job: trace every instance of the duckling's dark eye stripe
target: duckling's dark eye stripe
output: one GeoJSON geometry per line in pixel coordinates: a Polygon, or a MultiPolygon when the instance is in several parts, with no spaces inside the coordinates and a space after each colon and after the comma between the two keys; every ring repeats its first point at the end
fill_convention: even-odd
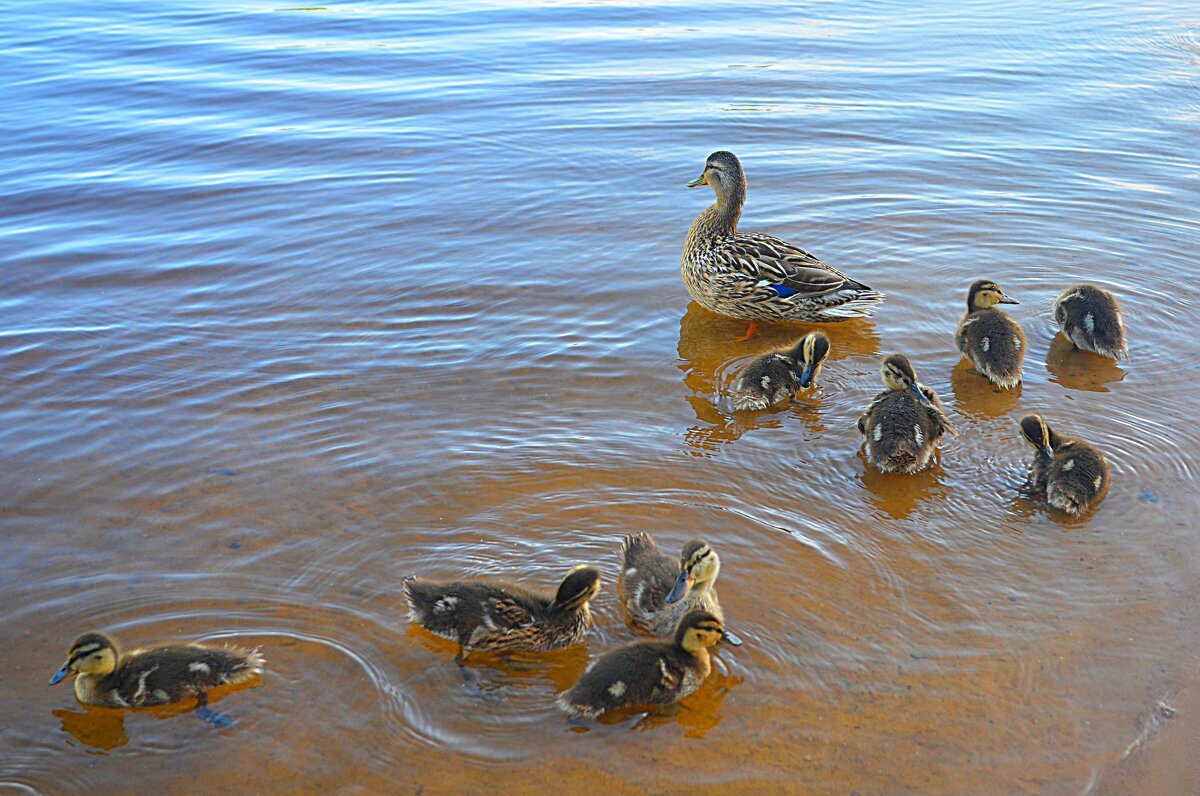
{"type": "Polygon", "coordinates": [[[86,657],[102,649],[102,646],[98,644],[91,644],[85,647],[78,648],[74,650],[69,661],[73,662],[81,658],[86,657]]]}

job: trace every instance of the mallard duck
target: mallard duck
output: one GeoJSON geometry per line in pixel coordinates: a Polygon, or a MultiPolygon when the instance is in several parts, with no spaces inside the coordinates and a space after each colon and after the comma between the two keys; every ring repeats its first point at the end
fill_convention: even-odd
{"type": "Polygon", "coordinates": [[[1079,349],[1090,351],[1115,360],[1128,360],[1129,354],[1126,342],[1123,315],[1114,295],[1109,291],[1088,284],[1079,284],[1068,288],[1054,303],[1054,319],[1066,337],[1079,349]]]}
{"type": "Polygon", "coordinates": [[[1095,447],[1079,439],[1055,433],[1039,415],[1031,414],[1022,418],[1019,425],[1022,437],[1037,450],[1030,476],[1030,484],[1037,495],[1044,496],[1050,505],[1072,515],[1080,515],[1101,501],[1108,490],[1110,478],[1108,464],[1103,454],[1095,447]]]}
{"type": "Polygon", "coordinates": [[[877,396],[857,421],[857,427],[866,439],[866,459],[881,472],[917,472],[928,466],[939,441],[944,433],[958,434],[945,416],[940,400],[933,390],[919,383],[909,358],[900,354],[893,354],[883,360],[881,374],[886,390],[877,396]]]}
{"type": "Polygon", "coordinates": [[[851,279],[795,245],[764,234],[738,231],[737,226],[746,196],[747,182],[738,158],[730,152],[718,151],[709,156],[702,176],[688,183],[689,188],[708,184],[716,195],[716,202],[697,216],[687,235],[682,256],[682,276],[689,293],[700,305],[715,313],[752,322],[745,338],[751,336],[759,321],[831,322],[872,315],[884,295],[851,279]]]}
{"type": "Polygon", "coordinates": [[[557,704],[562,710],[576,718],[593,718],[609,710],[630,705],[673,703],[693,693],[711,672],[711,660],[708,648],[720,640],[724,632],[720,619],[707,611],[691,611],[682,618],[674,632],[673,640],[649,639],[636,641],[605,654],[592,662],[576,684],[558,697],[557,704]]]}
{"type": "Polygon", "coordinates": [[[735,411],[760,410],[789,399],[800,389],[812,386],[830,352],[830,339],[822,332],[809,332],[792,348],[763,355],[749,364],[737,378],[732,394],[732,405],[735,411]]]}
{"type": "Polygon", "coordinates": [[[570,570],[554,594],[499,581],[433,583],[410,577],[404,580],[405,596],[409,605],[409,620],[435,634],[457,642],[465,650],[504,651],[546,651],[569,646],[582,642],[591,626],[589,603],[601,589],[601,577],[597,568],[581,565],[570,570]]]}
{"type": "MultiPolygon", "coordinates": [[[[681,618],[691,610],[705,610],[723,621],[723,614],[715,589],[715,582],[720,570],[720,560],[717,554],[704,540],[694,539],[684,546],[677,565],[660,552],[653,538],[648,533],[640,532],[624,537],[621,550],[622,561],[618,584],[626,608],[635,626],[662,637],[671,638],[681,618]]],[[[739,647],[742,642],[732,633],[726,631],[725,636],[729,643],[739,647]]]]}
{"type": "Polygon", "coordinates": [[[957,348],[974,366],[977,371],[999,387],[1008,389],[1016,386],[1022,380],[1022,364],[1026,349],[1026,338],[1019,324],[1008,315],[994,306],[998,304],[1019,304],[1009,297],[992,280],[982,279],[971,284],[968,294],[967,310],[956,331],[957,348]]]}
{"type": "Polygon", "coordinates": [[[264,659],[257,650],[247,651],[231,648],[216,648],[194,644],[171,644],[139,649],[122,654],[116,640],[102,633],[92,632],[80,636],[70,647],[66,661],[50,680],[50,685],[55,685],[73,673],[79,674],[74,683],[75,697],[83,704],[123,708],[162,705],[197,697],[202,707],[207,702],[205,692],[219,686],[241,684],[263,674],[264,659]]]}

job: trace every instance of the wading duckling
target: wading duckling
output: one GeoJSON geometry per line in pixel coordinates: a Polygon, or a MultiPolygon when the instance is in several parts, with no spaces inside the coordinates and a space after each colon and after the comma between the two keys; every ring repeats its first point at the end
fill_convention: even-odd
{"type": "Polygon", "coordinates": [[[576,684],[557,699],[559,708],[576,718],[593,718],[609,710],[630,705],[673,703],[696,691],[711,672],[711,660],[708,648],[720,640],[724,632],[721,621],[708,611],[692,611],[683,617],[674,633],[673,640],[639,640],[607,653],[594,661],[576,684]]]}
{"type": "Polygon", "coordinates": [[[957,329],[956,342],[959,351],[973,363],[975,369],[999,387],[1008,389],[1016,386],[1022,380],[1022,364],[1026,348],[1026,338],[1019,324],[1008,315],[994,306],[998,304],[1019,304],[1009,297],[991,280],[981,279],[970,285],[967,301],[967,311],[957,329]]]}
{"type": "MultiPolygon", "coordinates": [[[[677,565],[661,552],[649,534],[640,532],[624,537],[621,550],[622,562],[618,585],[626,608],[635,626],[665,638],[672,637],[681,618],[691,610],[705,610],[723,622],[723,614],[715,589],[715,582],[720,570],[720,558],[704,540],[694,539],[684,546],[677,565]]],[[[726,632],[727,641],[737,647],[742,643],[734,633],[726,632]]]]}
{"type": "Polygon", "coordinates": [[[601,589],[600,571],[592,567],[580,565],[570,571],[554,594],[501,581],[433,583],[411,577],[404,580],[405,596],[409,605],[409,620],[435,634],[459,643],[462,650],[507,651],[546,651],[566,647],[582,642],[591,626],[589,603],[601,589]]]}
{"type": "Polygon", "coordinates": [[[1054,319],[1064,334],[1076,348],[1092,352],[1117,360],[1129,358],[1122,312],[1113,294],[1106,290],[1085,283],[1068,288],[1054,303],[1054,319]]]}
{"type": "Polygon", "coordinates": [[[906,356],[894,353],[883,360],[881,371],[883,383],[888,389],[878,395],[858,419],[857,427],[866,439],[866,459],[881,472],[917,472],[928,466],[939,441],[944,433],[958,434],[944,414],[940,400],[933,390],[919,383],[912,365],[906,356]]]}
{"type": "Polygon", "coordinates": [[[1042,418],[1034,413],[1021,418],[1020,429],[1023,438],[1037,450],[1030,476],[1030,483],[1035,493],[1044,497],[1051,506],[1073,515],[1080,515],[1101,501],[1109,488],[1109,467],[1103,454],[1095,447],[1079,439],[1054,433],[1042,418]]]}
{"type": "Polygon", "coordinates": [[[801,388],[807,388],[814,385],[822,367],[830,352],[830,339],[822,332],[809,332],[793,348],[766,354],[753,361],[739,375],[732,393],[732,406],[735,411],[761,410],[789,399],[801,388]]]}
{"type": "Polygon", "coordinates": [[[122,653],[114,639],[102,633],[92,632],[81,636],[70,646],[66,662],[50,680],[50,685],[55,685],[74,673],[78,674],[74,684],[75,697],[83,704],[122,708],[162,705],[193,698],[199,701],[198,711],[208,720],[218,724],[231,723],[227,716],[211,713],[204,707],[207,701],[205,692],[218,686],[243,684],[263,674],[264,659],[257,650],[245,651],[233,648],[215,648],[194,644],[169,644],[122,653]]]}
{"type": "Polygon", "coordinates": [[[688,232],[683,249],[681,266],[684,285],[695,300],[704,308],[729,317],[752,321],[744,339],[752,335],[759,321],[831,322],[872,315],[884,296],[861,283],[851,279],[794,244],[761,233],[739,231],[737,226],[746,197],[747,181],[739,159],[728,151],[717,151],[708,156],[702,176],[688,183],[688,187],[711,186],[717,201],[698,215],[688,232]]]}

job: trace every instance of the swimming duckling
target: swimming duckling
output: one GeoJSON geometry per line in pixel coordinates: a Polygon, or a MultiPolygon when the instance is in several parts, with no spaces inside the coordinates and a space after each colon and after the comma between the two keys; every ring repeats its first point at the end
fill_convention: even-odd
{"type": "Polygon", "coordinates": [[[202,707],[207,702],[205,692],[218,686],[242,684],[262,674],[265,660],[257,650],[247,651],[231,648],[215,648],[194,644],[170,644],[122,653],[114,639],[102,633],[92,632],[80,636],[70,647],[66,662],[49,681],[53,686],[74,673],[78,674],[74,684],[75,697],[83,704],[123,708],[162,705],[197,697],[202,707]]]}
{"type": "Polygon", "coordinates": [[[886,390],[878,395],[858,419],[857,426],[866,439],[866,459],[881,472],[917,472],[928,466],[939,441],[944,433],[958,434],[945,416],[940,400],[933,390],[919,383],[910,361],[903,354],[893,354],[883,360],[881,374],[886,390]]]}
{"type": "Polygon", "coordinates": [[[1003,311],[995,308],[995,304],[1019,304],[1009,297],[991,280],[981,279],[970,285],[967,301],[967,311],[957,329],[956,340],[958,350],[973,363],[976,370],[995,384],[1006,389],[1014,387],[1022,380],[1022,364],[1026,348],[1026,338],[1019,324],[1003,311]]]}
{"type": "Polygon", "coordinates": [[[1030,483],[1037,494],[1044,495],[1050,505],[1073,515],[1080,515],[1101,501],[1109,488],[1109,467],[1104,456],[1098,449],[1082,440],[1053,432],[1042,418],[1034,413],[1021,418],[1020,429],[1023,438],[1037,450],[1030,476],[1030,483]]]}
{"type": "MultiPolygon", "coordinates": [[[[661,637],[672,637],[681,618],[692,610],[705,610],[723,622],[723,614],[715,589],[715,582],[720,570],[720,560],[717,554],[704,540],[694,539],[684,546],[677,566],[665,555],[660,552],[652,537],[648,533],[641,532],[624,537],[621,550],[622,562],[618,587],[634,625],[661,637]]],[[[740,646],[742,642],[735,634],[726,631],[725,636],[730,644],[740,646]]]]}
{"type": "Polygon", "coordinates": [[[1076,348],[1092,352],[1117,360],[1129,358],[1122,313],[1113,293],[1085,283],[1069,287],[1054,303],[1054,319],[1067,338],[1071,340],[1076,348]]]}
{"type": "Polygon", "coordinates": [[[830,352],[830,340],[824,333],[819,331],[806,334],[793,348],[766,354],[754,360],[739,375],[732,393],[732,406],[735,411],[760,410],[789,399],[800,389],[814,385],[823,364],[830,352]]]}
{"type": "Polygon", "coordinates": [[[500,581],[433,583],[411,577],[404,580],[405,596],[409,605],[409,620],[435,634],[459,643],[464,650],[510,651],[546,651],[566,647],[582,642],[591,626],[591,616],[588,603],[600,592],[601,580],[599,570],[581,564],[567,574],[555,594],[500,581]]]}
{"type": "Polygon", "coordinates": [[[576,684],[557,698],[559,708],[576,718],[593,718],[608,710],[631,705],[673,703],[696,691],[711,672],[711,660],[708,648],[720,640],[724,631],[720,619],[706,611],[691,611],[681,620],[671,641],[656,639],[639,640],[609,652],[594,661],[576,684]]]}

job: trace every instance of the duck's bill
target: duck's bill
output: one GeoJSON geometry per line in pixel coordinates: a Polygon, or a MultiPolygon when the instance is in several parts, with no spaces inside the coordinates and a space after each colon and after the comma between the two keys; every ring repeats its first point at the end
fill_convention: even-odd
{"type": "Polygon", "coordinates": [[[690,577],[686,571],[681,571],[671,591],[665,599],[668,604],[674,603],[683,598],[691,589],[694,584],[694,580],[690,577]]]}
{"type": "Polygon", "coordinates": [[[1053,449],[1048,445],[1043,445],[1040,450],[1042,455],[1049,459],[1053,459],[1054,455],[1053,449]]]}
{"type": "Polygon", "coordinates": [[[921,402],[927,406],[933,406],[932,402],[916,382],[910,383],[910,390],[919,398],[921,402]]]}
{"type": "Polygon", "coordinates": [[[800,386],[804,388],[808,388],[813,384],[814,368],[811,364],[806,364],[801,373],[799,380],[800,386]]]}
{"type": "Polygon", "coordinates": [[[998,302],[1002,304],[1007,304],[1018,305],[1020,302],[1012,298],[1005,294],[1002,294],[1002,298],[998,302]]]}
{"type": "Polygon", "coordinates": [[[52,686],[57,684],[67,677],[71,672],[69,665],[69,663],[65,663],[50,679],[48,684],[52,686]]]}
{"type": "Polygon", "coordinates": [[[736,647],[743,646],[743,641],[733,632],[727,629],[723,629],[722,634],[722,641],[736,647]]]}
{"type": "Polygon", "coordinates": [[[686,186],[690,188],[708,184],[705,175],[701,175],[701,176],[688,182],[686,186]]]}

